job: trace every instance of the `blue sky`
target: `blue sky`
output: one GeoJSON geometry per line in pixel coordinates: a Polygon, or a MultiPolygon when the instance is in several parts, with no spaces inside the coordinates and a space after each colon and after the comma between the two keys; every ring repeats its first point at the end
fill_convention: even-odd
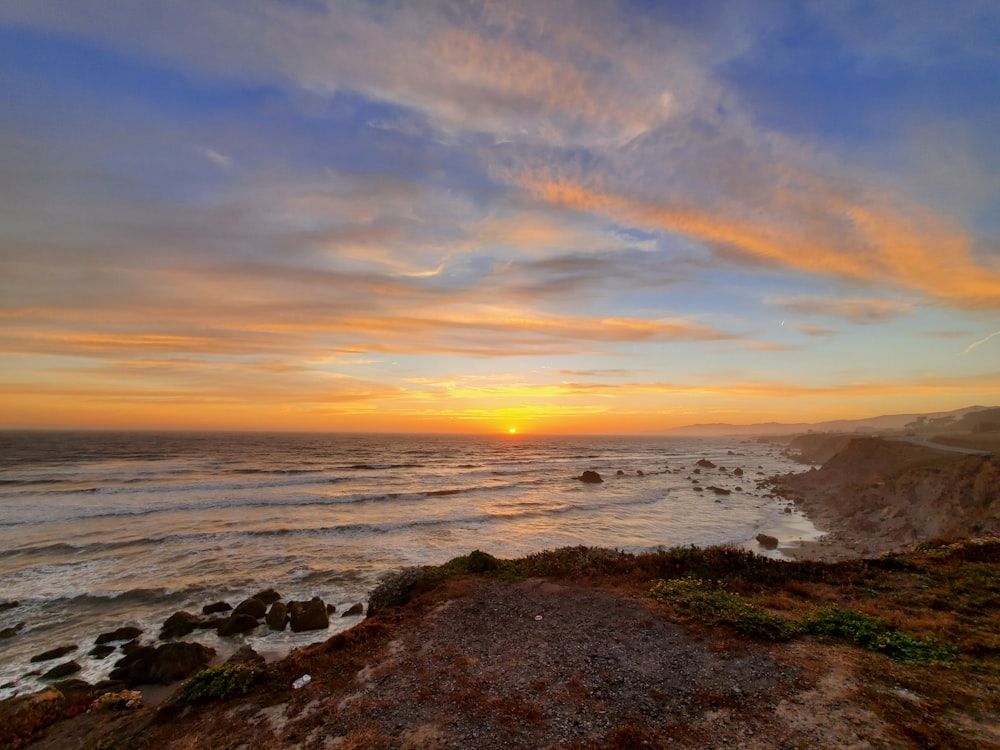
{"type": "Polygon", "coordinates": [[[113,426],[411,430],[644,432],[697,421],[807,421],[1000,403],[1000,299],[1000,9],[988,2],[468,3],[56,1],[0,2],[0,421],[0,427],[113,426]]]}

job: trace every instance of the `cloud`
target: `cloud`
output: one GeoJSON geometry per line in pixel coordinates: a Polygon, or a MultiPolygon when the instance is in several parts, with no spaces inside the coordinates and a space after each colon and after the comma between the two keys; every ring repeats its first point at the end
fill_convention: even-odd
{"type": "Polygon", "coordinates": [[[971,344],[964,350],[963,354],[967,354],[986,343],[995,337],[1000,336],[1000,331],[996,331],[971,344]]]}
{"type": "MultiPolygon", "coordinates": [[[[838,298],[796,297],[794,298],[775,298],[766,300],[769,304],[777,306],[789,312],[803,315],[842,318],[859,325],[880,323],[911,314],[914,305],[904,302],[875,298],[838,298]]],[[[832,331],[822,328],[818,334],[814,328],[804,331],[811,335],[826,335],[832,331]]]]}
{"type": "Polygon", "coordinates": [[[229,157],[211,148],[205,147],[202,150],[203,155],[210,161],[220,167],[225,168],[229,168],[232,164],[232,159],[229,157]]]}

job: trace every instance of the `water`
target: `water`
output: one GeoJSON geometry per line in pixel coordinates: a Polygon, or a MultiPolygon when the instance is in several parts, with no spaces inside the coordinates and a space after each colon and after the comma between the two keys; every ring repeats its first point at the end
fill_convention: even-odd
{"type": "MultiPolygon", "coordinates": [[[[125,624],[139,625],[151,641],[165,618],[178,609],[200,612],[203,605],[222,599],[234,604],[262,588],[275,587],[288,600],[318,596],[342,609],[362,600],[383,573],[403,566],[439,563],[478,548],[504,558],[578,543],[636,551],[679,545],[740,544],[755,548],[754,536],[763,530],[785,540],[817,536],[810,523],[755,487],[764,476],[802,469],[765,444],[668,438],[200,433],[9,433],[0,433],[0,602],[18,600],[18,607],[0,612],[0,628],[26,623],[20,635],[0,642],[0,697],[39,688],[37,678],[25,676],[31,655],[67,642],[79,645],[72,657],[85,667],[79,677],[93,682],[107,676],[115,656],[101,662],[86,655],[98,634],[125,624]],[[735,490],[727,497],[693,490],[692,479],[735,490]],[[575,479],[587,468],[601,472],[606,482],[590,486],[575,479]],[[700,478],[692,473],[701,457],[731,470],[703,469],[700,478]]],[[[330,632],[302,634],[259,632],[241,639],[219,639],[212,631],[196,631],[198,640],[227,654],[243,641],[273,655],[321,639],[359,620],[334,616],[330,632]]]]}

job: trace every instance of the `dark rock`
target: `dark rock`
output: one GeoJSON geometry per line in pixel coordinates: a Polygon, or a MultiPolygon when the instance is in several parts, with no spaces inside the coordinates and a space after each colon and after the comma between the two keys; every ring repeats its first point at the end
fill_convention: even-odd
{"type": "Polygon", "coordinates": [[[708,486],[707,489],[713,492],[717,495],[731,495],[731,490],[715,486],[708,486]]]}
{"type": "Polygon", "coordinates": [[[336,611],[336,606],[330,603],[326,603],[326,608],[328,615],[333,615],[336,611]]]}
{"type": "Polygon", "coordinates": [[[359,616],[364,614],[364,604],[359,602],[352,606],[342,614],[342,617],[355,616],[359,616]]]}
{"type": "Polygon", "coordinates": [[[694,469],[692,473],[695,474],[701,474],[701,470],[697,468],[695,469],[694,469]]]}
{"type": "Polygon", "coordinates": [[[59,679],[78,672],[83,668],[75,661],[68,661],[51,668],[42,675],[42,679],[50,680],[53,679],[59,679]]]}
{"type": "Polygon", "coordinates": [[[5,628],[0,631],[0,639],[14,638],[24,628],[25,624],[22,622],[14,626],[5,628]]]}
{"type": "Polygon", "coordinates": [[[199,644],[179,641],[162,644],[156,648],[149,646],[141,647],[118,661],[109,676],[113,680],[121,680],[131,687],[143,684],[161,684],[166,685],[188,677],[205,666],[215,654],[215,650],[199,644]]]}
{"type": "Polygon", "coordinates": [[[318,597],[314,597],[309,602],[292,602],[289,607],[289,620],[292,631],[297,632],[325,629],[329,627],[329,619],[324,602],[318,597]]]}
{"type": "Polygon", "coordinates": [[[217,629],[229,617],[209,617],[202,620],[198,625],[198,629],[208,630],[209,629],[217,629]]]}
{"type": "Polygon", "coordinates": [[[622,470],[617,470],[616,472],[616,476],[624,476],[625,474],[626,473],[622,470]]]}
{"type": "Polygon", "coordinates": [[[695,463],[697,466],[707,468],[715,468],[716,465],[708,459],[701,459],[695,463]]]}
{"type": "Polygon", "coordinates": [[[743,469],[738,467],[739,468],[734,469],[733,474],[736,476],[742,476],[744,475],[744,471],[743,469]]]}
{"type": "Polygon", "coordinates": [[[202,607],[203,615],[210,615],[229,611],[233,609],[231,605],[224,601],[219,601],[202,607]]]}
{"type": "Polygon", "coordinates": [[[13,600],[7,600],[9,601],[0,602],[0,612],[15,608],[20,606],[19,601],[13,600]]]}
{"type": "Polygon", "coordinates": [[[602,483],[603,481],[602,476],[597,472],[588,470],[583,472],[579,478],[582,482],[587,483],[602,483]]]}
{"type": "Polygon", "coordinates": [[[93,647],[88,653],[89,656],[96,659],[103,659],[115,651],[115,647],[105,644],[101,644],[93,647]]]}
{"type": "Polygon", "coordinates": [[[179,638],[187,635],[197,628],[201,621],[200,617],[185,611],[178,611],[169,617],[163,624],[159,637],[161,640],[179,638]]]}
{"type": "Polygon", "coordinates": [[[287,625],[288,619],[288,614],[286,605],[279,601],[272,604],[265,618],[266,623],[271,630],[276,631],[284,631],[287,625]]]}
{"type": "Polygon", "coordinates": [[[134,640],[121,646],[121,651],[127,655],[132,653],[142,647],[138,640],[134,640]]]}
{"type": "Polygon", "coordinates": [[[225,664],[251,664],[262,665],[265,663],[265,659],[251,647],[248,645],[243,645],[226,660],[225,664]]]}
{"type": "Polygon", "coordinates": [[[250,597],[239,604],[233,611],[232,615],[249,615],[257,619],[261,619],[266,615],[267,609],[267,605],[262,601],[255,597],[250,597]]]}
{"type": "Polygon", "coordinates": [[[756,536],[756,539],[763,548],[770,550],[777,548],[779,541],[776,537],[761,533],[756,536]]]}
{"type": "Polygon", "coordinates": [[[76,650],[76,645],[64,645],[47,651],[43,652],[31,657],[30,662],[33,663],[52,660],[63,656],[76,650]]]}
{"type": "Polygon", "coordinates": [[[105,633],[99,635],[95,641],[95,645],[100,645],[115,641],[130,641],[135,639],[144,632],[140,628],[133,626],[123,626],[113,631],[105,633]]]}
{"type": "Polygon", "coordinates": [[[282,595],[272,588],[269,588],[265,590],[254,594],[252,598],[258,599],[266,605],[270,605],[282,599],[282,595]]]}
{"type": "Polygon", "coordinates": [[[218,635],[225,637],[231,636],[248,632],[256,628],[259,624],[257,618],[247,614],[234,614],[229,617],[222,620],[217,629],[218,635]]]}
{"type": "Polygon", "coordinates": [[[644,472],[641,470],[637,470],[637,476],[644,476],[644,472]]]}
{"type": "Polygon", "coordinates": [[[68,702],[63,694],[53,687],[48,687],[40,691],[25,695],[18,695],[0,703],[0,735],[5,747],[21,747],[22,743],[13,744],[13,738],[26,738],[45,727],[50,726],[63,717],[68,702]]]}

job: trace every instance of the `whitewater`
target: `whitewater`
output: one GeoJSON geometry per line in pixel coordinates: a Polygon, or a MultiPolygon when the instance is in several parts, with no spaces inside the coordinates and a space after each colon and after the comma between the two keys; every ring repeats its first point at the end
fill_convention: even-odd
{"type": "MultiPolygon", "coordinates": [[[[163,620],[177,610],[200,612],[203,605],[221,600],[234,604],[262,588],[275,587],[287,600],[321,597],[342,611],[362,600],[385,572],[408,566],[440,563],[477,548],[505,558],[570,545],[602,546],[635,552],[680,545],[735,544],[762,552],[753,538],[762,531],[789,543],[819,536],[810,522],[757,484],[766,477],[804,469],[767,442],[660,437],[590,437],[217,433],[4,432],[0,442],[0,629],[24,624],[16,636],[0,640],[0,698],[40,687],[29,657],[57,645],[75,644],[80,678],[94,683],[107,675],[114,662],[86,656],[97,634],[128,624],[143,627],[145,641],[153,641],[163,620]],[[604,483],[586,484],[577,479],[585,469],[601,473],[604,483]],[[698,467],[703,458],[716,467],[698,467]],[[717,495],[711,485],[731,492],[717,495]]],[[[199,631],[194,638],[226,654],[245,642],[271,656],[320,640],[359,621],[334,615],[329,631],[293,634],[258,631],[242,637],[221,639],[212,631],[199,631]]]]}

